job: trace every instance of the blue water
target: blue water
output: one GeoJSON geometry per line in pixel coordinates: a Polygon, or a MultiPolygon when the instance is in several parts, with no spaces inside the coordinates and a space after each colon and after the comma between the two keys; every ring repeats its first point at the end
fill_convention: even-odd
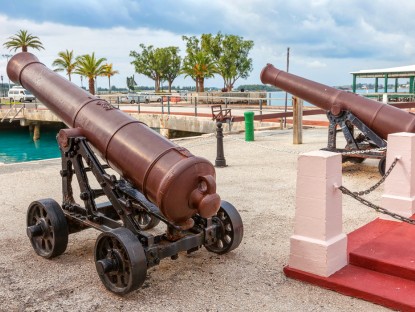
{"type": "Polygon", "coordinates": [[[30,133],[28,127],[21,127],[19,126],[8,129],[0,128],[0,163],[11,163],[22,162],[61,157],[56,139],[57,132],[60,130],[55,127],[51,128],[41,127],[40,135],[41,137],[39,141],[33,142],[33,133],[30,133]]]}
{"type": "MultiPolygon", "coordinates": [[[[277,91],[275,92],[267,92],[267,105],[276,106],[284,106],[285,104],[285,95],[286,93],[283,91],[277,91]]],[[[375,91],[371,89],[367,90],[364,90],[360,89],[355,92],[363,95],[369,93],[375,93],[375,91]]],[[[291,106],[292,100],[291,102],[292,96],[290,93],[287,93],[287,102],[287,106],[291,106]]],[[[407,93],[410,91],[407,89],[402,89],[398,88],[398,93],[407,93]]],[[[388,89],[388,93],[392,94],[394,93],[394,89],[388,89]]],[[[304,106],[313,106],[313,105],[307,102],[304,102],[304,106]]],[[[383,92],[383,89],[379,89],[378,92],[381,93],[383,92]]]]}

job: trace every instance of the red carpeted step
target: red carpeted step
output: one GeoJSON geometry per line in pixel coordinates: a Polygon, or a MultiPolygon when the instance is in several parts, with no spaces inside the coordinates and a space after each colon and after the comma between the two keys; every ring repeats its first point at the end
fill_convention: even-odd
{"type": "Polygon", "coordinates": [[[405,223],[398,223],[394,227],[373,239],[361,245],[357,248],[350,251],[349,256],[349,263],[355,265],[380,272],[408,279],[415,280],[415,226],[405,223]]]}
{"type": "Polygon", "coordinates": [[[402,223],[395,221],[385,220],[377,218],[373,221],[352,232],[348,234],[348,251],[349,253],[354,250],[376,238],[381,235],[393,229],[402,223]]]}
{"type": "Polygon", "coordinates": [[[415,282],[413,281],[381,273],[347,264],[347,266],[335,273],[329,277],[322,277],[288,267],[283,268],[286,276],[292,278],[316,285],[325,288],[333,290],[346,295],[362,299],[394,309],[398,310],[411,311],[415,311],[415,282]]]}
{"type": "Polygon", "coordinates": [[[408,311],[415,311],[415,225],[394,221],[376,219],[348,235],[348,242],[349,264],[329,277],[322,277],[288,267],[284,267],[285,274],[289,277],[310,283],[339,292],[343,294],[359,298],[394,309],[408,311]]]}

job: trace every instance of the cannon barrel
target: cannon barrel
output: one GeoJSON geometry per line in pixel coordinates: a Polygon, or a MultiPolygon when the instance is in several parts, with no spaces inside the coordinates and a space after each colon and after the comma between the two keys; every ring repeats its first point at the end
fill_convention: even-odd
{"type": "Polygon", "coordinates": [[[415,132],[415,116],[409,113],[392,106],[379,102],[365,98],[354,93],[343,91],[309,80],[280,70],[276,68],[271,64],[267,64],[263,69],[260,76],[263,83],[270,84],[294,95],[314,105],[331,112],[333,115],[338,116],[344,111],[350,111],[380,137],[386,140],[389,133],[406,132],[415,132]]]}
{"type": "Polygon", "coordinates": [[[11,58],[7,66],[7,74],[14,83],[18,83],[31,92],[70,128],[78,128],[95,150],[110,166],[145,195],[151,201],[158,206],[165,217],[176,225],[186,227],[191,222],[190,218],[196,214],[206,217],[212,217],[220,207],[220,198],[216,191],[215,170],[212,164],[206,159],[192,155],[187,149],[178,146],[165,138],[138,120],[113,107],[106,101],[90,94],[48,68],[37,59],[32,53],[23,52],[17,54],[11,58]]]}

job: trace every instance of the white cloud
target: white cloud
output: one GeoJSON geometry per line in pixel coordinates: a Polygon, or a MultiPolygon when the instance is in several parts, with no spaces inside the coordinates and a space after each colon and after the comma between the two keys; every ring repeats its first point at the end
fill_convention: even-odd
{"type": "MultiPolygon", "coordinates": [[[[236,85],[246,83],[260,83],[258,75],[267,62],[281,68],[285,68],[287,46],[291,48],[290,71],[327,84],[344,84],[350,81],[350,71],[362,69],[401,66],[414,63],[415,46],[412,31],[415,27],[415,2],[379,0],[375,3],[355,0],[314,0],[310,1],[296,0],[249,0],[233,1],[211,0],[208,5],[204,2],[188,0],[164,0],[162,8],[146,1],[130,0],[109,0],[103,4],[97,0],[76,0],[64,4],[50,0],[26,1],[26,7],[22,4],[0,7],[0,42],[23,28],[40,37],[47,50],[34,52],[49,67],[59,51],[72,48],[77,55],[95,51],[97,56],[107,58],[121,73],[110,80],[116,85],[124,86],[126,76],[131,76],[134,72],[129,55],[130,50],[138,49],[139,43],[152,44],[157,47],[172,45],[180,47],[184,56],[184,46],[181,36],[220,32],[238,35],[254,41],[255,45],[250,55],[253,60],[254,69],[247,81],[237,80],[236,85]],[[29,5],[33,11],[7,19],[13,6],[23,12],[29,5]],[[63,7],[67,9],[69,18],[65,18],[63,7]],[[32,8],[36,6],[40,7],[35,15],[32,8]],[[92,19],[84,18],[83,11],[92,19]],[[79,7],[83,8],[82,13],[78,12],[79,7]],[[28,20],[35,18],[40,22],[28,20]],[[62,20],[55,19],[62,15],[62,20]]],[[[180,78],[175,81],[176,85],[194,85],[193,80],[180,78]]],[[[206,81],[207,86],[222,86],[221,78],[206,81]]],[[[139,84],[153,85],[151,80],[139,76],[139,84]]],[[[0,74],[4,69],[5,59],[0,58],[0,74]]],[[[98,85],[106,86],[108,82],[101,78],[98,85]]],[[[8,52],[0,47],[0,54],[8,52]]]]}
{"type": "MultiPolygon", "coordinates": [[[[28,50],[37,56],[46,66],[51,67],[52,62],[56,58],[59,51],[70,50],[74,50],[75,55],[89,54],[95,52],[96,57],[105,57],[120,74],[113,77],[111,82],[119,86],[126,86],[126,77],[134,74],[134,67],[129,63],[133,60],[129,56],[130,51],[139,49],[139,44],[152,45],[158,47],[173,46],[180,46],[184,55],[185,46],[180,36],[167,31],[155,30],[144,28],[130,30],[122,27],[118,27],[111,29],[92,29],[84,27],[70,26],[61,25],[47,22],[40,24],[34,23],[29,21],[13,20],[0,15],[0,23],[5,22],[10,26],[6,29],[0,29],[0,38],[6,38],[12,34],[16,33],[16,29],[24,28],[30,30],[29,32],[38,36],[42,42],[46,50],[28,50]]],[[[135,74],[137,83],[152,86],[154,82],[146,77],[135,74]]],[[[107,87],[108,81],[104,78],[98,78],[98,86],[107,87]]],[[[0,58],[0,73],[5,66],[6,60],[0,58]]],[[[193,85],[192,79],[182,80],[182,84],[193,85]]],[[[73,82],[80,84],[80,77],[74,76],[73,82]]],[[[10,53],[3,49],[1,54],[10,53]]]]}
{"type": "Polygon", "coordinates": [[[306,64],[306,66],[313,68],[322,68],[327,67],[327,64],[317,60],[313,60],[315,61],[312,61],[306,64]]]}

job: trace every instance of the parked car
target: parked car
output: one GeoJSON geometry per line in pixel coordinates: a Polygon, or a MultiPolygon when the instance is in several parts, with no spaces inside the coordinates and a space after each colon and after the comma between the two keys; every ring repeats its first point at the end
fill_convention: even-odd
{"type": "Polygon", "coordinates": [[[123,103],[128,103],[132,104],[137,103],[144,103],[157,102],[161,102],[163,96],[159,95],[150,93],[128,93],[127,95],[120,97],[120,102],[123,103]]]}
{"type": "Polygon", "coordinates": [[[25,102],[31,102],[35,100],[35,96],[27,90],[22,87],[14,87],[10,89],[8,93],[8,97],[10,100],[10,102],[16,101],[25,102]]]}
{"type": "Polygon", "coordinates": [[[145,99],[145,102],[149,103],[150,102],[161,102],[162,98],[162,96],[157,94],[149,93],[141,93],[142,97],[143,95],[145,99]]]}
{"type": "Polygon", "coordinates": [[[130,94],[128,95],[129,103],[133,104],[136,103],[143,103],[147,102],[145,97],[143,95],[137,94],[130,94]]]}

